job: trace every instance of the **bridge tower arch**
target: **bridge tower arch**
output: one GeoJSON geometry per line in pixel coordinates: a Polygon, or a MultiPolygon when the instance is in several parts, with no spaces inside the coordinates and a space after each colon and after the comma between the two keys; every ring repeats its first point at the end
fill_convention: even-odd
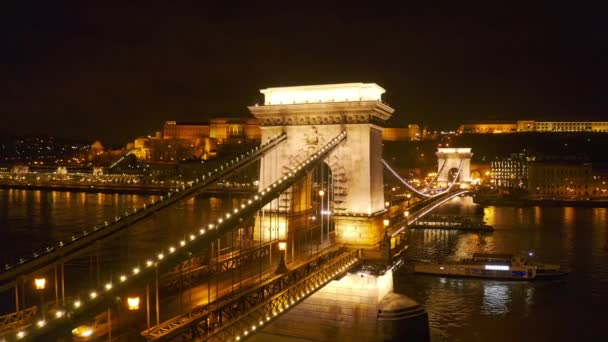
{"type": "Polygon", "coordinates": [[[467,184],[471,182],[470,169],[470,160],[473,154],[471,152],[471,148],[465,147],[467,148],[438,148],[436,154],[438,161],[438,170],[437,181],[440,187],[447,187],[451,182],[457,182],[467,184]]]}
{"type": "MultiPolygon", "coordinates": [[[[287,133],[287,140],[261,159],[259,186],[260,191],[284,175],[295,165],[305,159],[343,131],[347,133],[347,139],[328,156],[325,162],[331,170],[333,199],[332,216],[336,232],[336,238],[339,243],[355,245],[374,245],[380,240],[384,231],[378,214],[384,211],[384,193],[382,155],[382,125],[395,110],[382,102],[381,96],[386,90],[374,83],[348,83],[337,84],[273,88],[261,89],[265,97],[264,105],[249,106],[250,111],[260,122],[262,143],[283,132],[287,133]]],[[[274,207],[282,208],[278,204],[274,207]]]]}

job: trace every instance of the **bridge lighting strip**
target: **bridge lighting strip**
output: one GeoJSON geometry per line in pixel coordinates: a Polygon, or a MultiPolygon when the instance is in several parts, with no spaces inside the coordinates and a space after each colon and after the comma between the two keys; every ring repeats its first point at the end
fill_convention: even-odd
{"type": "Polygon", "coordinates": [[[408,183],[400,176],[398,174],[395,170],[391,168],[389,164],[383,159],[382,158],[382,162],[387,169],[401,182],[407,187],[414,192],[422,196],[429,198],[434,197],[431,195],[429,195],[425,193],[418,190],[408,183]]]}
{"type": "Polygon", "coordinates": [[[439,170],[433,179],[429,182],[427,186],[424,190],[425,191],[429,191],[430,189],[431,184],[435,182],[439,175],[443,170],[446,164],[447,160],[448,159],[444,159],[444,162],[439,170]]]}
{"type": "MultiPolygon", "coordinates": [[[[307,161],[299,164],[296,168],[295,172],[288,174],[287,179],[294,177],[296,173],[313,162],[327,150],[329,145],[333,145],[337,143],[346,136],[346,132],[343,131],[326,145],[310,156],[307,161]]],[[[222,225],[224,221],[221,217],[231,218],[230,212],[226,212],[223,216],[221,214],[217,224],[208,224],[208,230],[203,229],[193,232],[189,235],[189,240],[181,240],[179,243],[179,248],[183,248],[190,242],[195,240],[197,235],[201,236],[214,229],[219,229],[222,225]]],[[[157,267],[165,258],[164,249],[154,257],[146,260],[145,264],[147,269],[153,266],[157,267]]],[[[31,330],[44,327],[48,322],[42,321],[43,322],[19,331],[14,336],[17,341],[27,336],[31,330]]],[[[82,300],[78,300],[73,303],[73,306],[69,313],[74,312],[77,310],[82,310],[87,303],[82,300]]],[[[261,196],[255,195],[244,204],[240,205],[244,209],[255,201],[261,200],[261,196]]],[[[100,293],[103,293],[103,291],[92,290],[89,294],[90,301],[97,299],[100,293]]],[[[115,289],[111,281],[104,285],[105,293],[115,289]]],[[[139,265],[133,267],[131,277],[137,276],[141,270],[139,265]]],[[[129,275],[122,273],[119,277],[121,283],[125,282],[129,279],[129,275]]],[[[65,318],[65,311],[60,315],[55,315],[54,319],[57,320],[65,318]]],[[[167,248],[170,254],[174,253],[176,249],[172,245],[167,248]]],[[[272,189],[282,182],[281,178],[272,184],[272,189]]],[[[233,211],[235,214],[239,212],[238,208],[234,208],[233,211]]],[[[273,142],[274,138],[262,146],[273,142]]],[[[169,197],[173,194],[169,191],[168,195],[169,197]]],[[[260,149],[257,146],[253,151],[260,149]]],[[[260,194],[264,196],[264,190],[260,194]]],[[[162,202],[163,197],[159,198],[162,202]]],[[[203,180],[206,178],[203,175],[203,180]]],[[[156,201],[154,204],[160,202],[156,201]]]]}
{"type": "MultiPolygon", "coordinates": [[[[399,175],[395,170],[391,168],[389,164],[383,159],[382,161],[385,167],[401,182],[407,187],[414,192],[420,195],[425,197],[430,198],[443,194],[451,190],[462,169],[463,164],[464,160],[461,160],[457,173],[452,181],[447,188],[440,192],[434,195],[429,195],[417,189],[408,183],[401,177],[399,175]]],[[[436,176],[433,181],[438,177],[436,176]]],[[[445,167],[445,161],[444,164],[445,167]]]]}
{"type": "MultiPolygon", "coordinates": [[[[359,260],[357,257],[349,262],[345,265],[339,268],[339,270],[335,271],[329,276],[325,275],[320,277],[320,280],[315,280],[312,286],[304,286],[306,290],[301,291],[294,301],[293,299],[286,304],[278,305],[277,310],[272,310],[272,317],[269,315],[266,316],[266,322],[273,320],[280,314],[281,314],[291,306],[298,304],[308,297],[309,295],[320,287],[326,285],[329,281],[334,279],[338,275],[344,272],[359,260]]],[[[248,328],[242,331],[243,338],[241,335],[236,335],[235,341],[239,341],[248,337],[250,332],[248,328]]],[[[256,331],[255,323],[251,328],[251,335],[256,331]]],[[[258,327],[262,327],[265,322],[261,319],[258,324],[258,327]]],[[[267,305],[271,303],[265,304],[267,305]]]]}

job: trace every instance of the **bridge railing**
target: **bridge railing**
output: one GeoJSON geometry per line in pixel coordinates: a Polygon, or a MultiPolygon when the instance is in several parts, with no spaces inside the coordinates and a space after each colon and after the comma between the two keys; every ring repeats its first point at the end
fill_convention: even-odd
{"type": "Polygon", "coordinates": [[[292,306],[306,298],[318,288],[352,268],[358,260],[358,250],[349,251],[340,246],[337,246],[313,258],[299,264],[285,274],[270,277],[258,285],[234,295],[227,299],[220,299],[213,303],[200,307],[166,322],[151,330],[142,332],[142,336],[151,341],[174,338],[181,336],[189,338],[201,337],[205,339],[222,341],[231,340],[239,340],[276,317],[292,306]]]}
{"type": "Polygon", "coordinates": [[[31,323],[32,319],[36,314],[38,307],[34,306],[23,310],[22,310],[6,315],[0,317],[0,336],[6,333],[17,329],[23,326],[31,323]]]}

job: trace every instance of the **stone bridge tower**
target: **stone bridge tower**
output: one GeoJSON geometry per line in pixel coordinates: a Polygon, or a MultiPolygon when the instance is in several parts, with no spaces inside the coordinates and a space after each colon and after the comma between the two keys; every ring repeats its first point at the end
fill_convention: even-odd
{"type": "Polygon", "coordinates": [[[382,156],[382,125],[395,110],[381,101],[381,95],[386,91],[375,83],[348,83],[342,84],[272,88],[260,90],[265,96],[264,104],[248,107],[252,114],[260,120],[262,140],[264,142],[282,132],[287,132],[287,140],[276,147],[274,151],[263,157],[261,163],[259,187],[263,189],[283,175],[295,164],[307,158],[343,130],[347,131],[347,138],[325,161],[332,173],[333,180],[334,201],[332,214],[338,242],[352,245],[371,246],[379,241],[383,233],[383,227],[377,214],[384,211],[383,173],[382,156]]]}
{"type": "Polygon", "coordinates": [[[438,148],[436,153],[438,161],[438,170],[437,181],[440,186],[444,187],[453,181],[463,184],[468,184],[471,182],[470,171],[470,160],[472,156],[471,148],[438,148]],[[453,179],[457,176],[457,179],[453,179]]]}

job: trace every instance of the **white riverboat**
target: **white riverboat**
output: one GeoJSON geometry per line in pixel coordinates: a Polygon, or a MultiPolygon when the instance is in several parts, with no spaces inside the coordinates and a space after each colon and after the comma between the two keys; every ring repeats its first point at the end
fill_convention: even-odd
{"type": "Polygon", "coordinates": [[[414,266],[414,272],[419,273],[449,276],[472,277],[498,279],[523,280],[531,280],[562,276],[567,274],[559,265],[540,263],[530,261],[527,257],[511,254],[475,253],[472,258],[463,259],[455,263],[416,263],[414,266]]]}

